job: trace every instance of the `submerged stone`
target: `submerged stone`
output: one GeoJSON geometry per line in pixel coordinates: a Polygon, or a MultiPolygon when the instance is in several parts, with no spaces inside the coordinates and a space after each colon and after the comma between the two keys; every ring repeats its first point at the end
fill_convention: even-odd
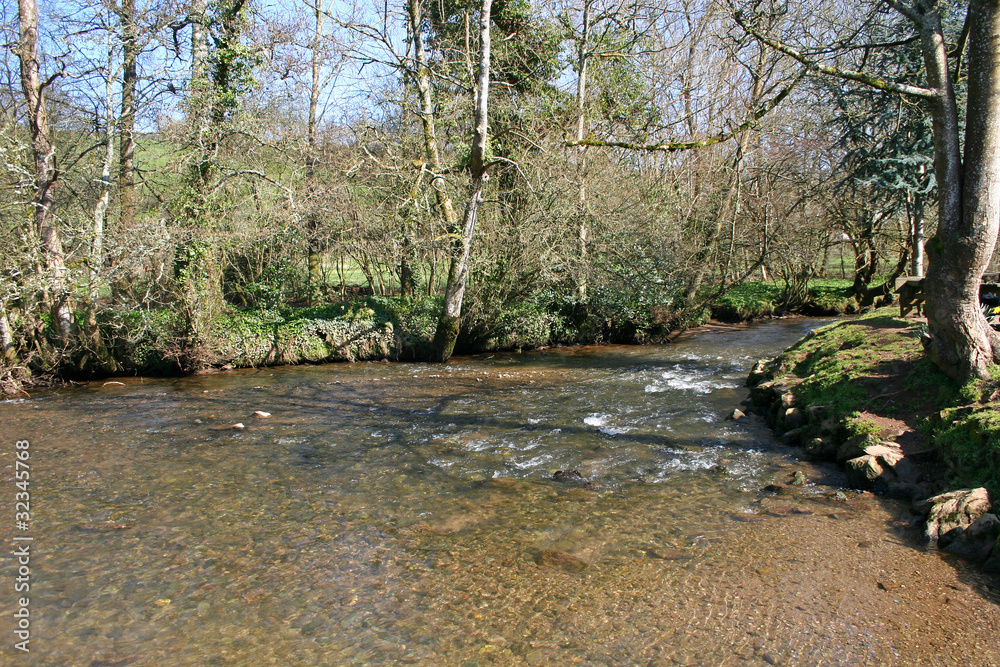
{"type": "Polygon", "coordinates": [[[966,528],[957,528],[939,537],[939,545],[947,552],[976,560],[986,560],[993,550],[1000,532],[1000,519],[994,513],[984,513],[974,521],[966,528]]]}
{"type": "Polygon", "coordinates": [[[579,572],[586,568],[588,564],[582,560],[572,555],[565,552],[554,550],[542,550],[535,555],[534,560],[536,564],[540,566],[557,568],[572,572],[579,572]]]}
{"type": "Polygon", "coordinates": [[[746,416],[745,413],[738,409],[733,409],[726,418],[727,421],[737,421],[746,416]]]}

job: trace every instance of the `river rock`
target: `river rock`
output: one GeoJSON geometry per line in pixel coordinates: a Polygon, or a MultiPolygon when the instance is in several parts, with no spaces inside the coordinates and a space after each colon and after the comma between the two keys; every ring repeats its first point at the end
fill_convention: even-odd
{"type": "Polygon", "coordinates": [[[271,413],[264,411],[258,410],[253,413],[254,418],[255,417],[260,418],[268,418],[272,416],[271,413]]]}
{"type": "Polygon", "coordinates": [[[785,428],[792,430],[800,428],[806,424],[807,418],[803,411],[796,407],[789,407],[784,411],[783,422],[785,428]]]}
{"type": "Polygon", "coordinates": [[[807,407],[806,411],[810,420],[814,420],[818,421],[826,417],[829,411],[829,406],[824,404],[815,404],[807,407]]]}
{"type": "Polygon", "coordinates": [[[988,572],[996,573],[1000,572],[1000,537],[998,537],[991,554],[983,565],[983,569],[988,572]]]}
{"type": "Polygon", "coordinates": [[[900,448],[879,444],[866,447],[863,455],[847,461],[845,471],[849,482],[852,486],[863,489],[878,488],[884,489],[890,484],[897,481],[899,476],[894,467],[904,458],[900,448]]]}
{"type": "Polygon", "coordinates": [[[820,424],[820,434],[825,437],[836,438],[839,434],[842,427],[839,422],[831,418],[825,418],[820,424]]]}
{"type": "Polygon", "coordinates": [[[726,418],[727,421],[737,421],[742,418],[746,416],[745,413],[738,409],[734,409],[726,418]]]}
{"type": "Polygon", "coordinates": [[[768,368],[769,360],[761,359],[756,362],[747,379],[747,386],[751,387],[755,387],[770,377],[770,372],[768,368]]]}
{"type": "Polygon", "coordinates": [[[1000,519],[994,513],[983,513],[965,529],[959,528],[952,530],[939,538],[939,546],[946,552],[981,561],[986,560],[992,551],[1000,533],[1000,519]]]}
{"type": "Polygon", "coordinates": [[[837,461],[843,463],[860,456],[864,456],[868,447],[875,445],[883,445],[891,447],[895,446],[895,443],[889,442],[883,442],[879,440],[872,434],[866,434],[850,438],[839,447],[836,455],[837,461]]]}
{"type": "Polygon", "coordinates": [[[561,551],[553,550],[542,550],[535,555],[534,559],[537,565],[547,567],[551,567],[565,570],[571,572],[577,572],[581,571],[587,567],[587,563],[580,559],[570,554],[561,551]]]}
{"type": "Polygon", "coordinates": [[[794,471],[790,484],[794,486],[802,486],[806,484],[806,477],[802,471],[794,471]]]}
{"type": "Polygon", "coordinates": [[[655,547],[651,547],[646,550],[647,557],[655,559],[666,560],[689,560],[693,557],[689,553],[679,549],[655,547]]]}
{"type": "Polygon", "coordinates": [[[552,478],[554,481],[569,482],[583,482],[583,475],[578,470],[559,470],[554,473],[552,478]]]}
{"type": "Polygon", "coordinates": [[[789,390],[781,394],[780,401],[780,405],[787,410],[788,409],[794,407],[796,400],[796,395],[791,391],[789,390]]]}
{"type": "Polygon", "coordinates": [[[980,487],[975,489],[962,489],[938,495],[928,499],[919,505],[918,509],[926,509],[928,513],[925,534],[929,541],[940,541],[942,537],[948,535],[955,530],[968,528],[973,522],[992,508],[988,493],[985,488],[980,487]]]}
{"type": "Polygon", "coordinates": [[[781,435],[780,439],[783,444],[794,446],[799,445],[807,429],[804,427],[798,427],[800,428],[793,429],[786,432],[781,435]]]}
{"type": "Polygon", "coordinates": [[[837,446],[835,442],[828,438],[814,437],[807,442],[804,446],[804,450],[810,459],[817,460],[829,460],[835,457],[837,450],[837,446]]]}

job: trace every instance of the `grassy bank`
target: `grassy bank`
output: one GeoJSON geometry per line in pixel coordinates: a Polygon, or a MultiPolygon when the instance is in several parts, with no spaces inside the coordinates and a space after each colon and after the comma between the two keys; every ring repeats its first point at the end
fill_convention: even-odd
{"type": "Polygon", "coordinates": [[[730,290],[710,305],[712,318],[724,322],[741,322],[765,317],[792,314],[812,315],[816,316],[852,313],[856,312],[856,304],[851,294],[852,280],[842,279],[812,279],[803,294],[794,293],[783,281],[764,281],[746,282],[730,290]]]}
{"type": "Polygon", "coordinates": [[[895,309],[885,307],[871,314],[839,322],[817,330],[756,371],[751,381],[759,383],[752,398],[787,441],[797,443],[814,457],[844,461],[863,451],[867,444],[887,440],[900,441],[906,454],[923,463],[924,470],[933,472],[932,484],[944,487],[986,486],[994,497],[1000,497],[1000,381],[979,382],[961,387],[938,370],[924,355],[919,339],[925,325],[920,321],[897,318],[895,309]]]}

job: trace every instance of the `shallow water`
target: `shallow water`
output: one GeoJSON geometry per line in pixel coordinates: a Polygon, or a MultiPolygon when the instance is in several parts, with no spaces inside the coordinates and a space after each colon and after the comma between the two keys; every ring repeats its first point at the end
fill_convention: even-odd
{"type": "MultiPolygon", "coordinates": [[[[0,403],[6,494],[13,496],[13,442],[31,440],[32,546],[32,665],[693,664],[913,664],[913,639],[891,602],[878,597],[905,568],[928,570],[965,605],[951,621],[936,613],[934,622],[965,628],[974,620],[988,635],[996,629],[996,605],[982,596],[989,587],[963,568],[908,544],[901,510],[871,499],[837,503],[829,486],[811,484],[778,501],[759,490],[794,469],[806,469],[810,479],[837,483],[836,473],[799,463],[755,421],[727,422],[722,418],[747,395],[742,382],[755,359],[774,355],[819,321],[795,320],[698,334],[671,346],[575,348],[457,358],[447,365],[368,363],[252,370],[168,380],[125,379],[0,403]],[[867,542],[864,563],[835,552],[867,542]],[[875,568],[863,591],[849,588],[866,566],[875,568]],[[558,470],[579,472],[580,480],[553,481],[558,470]]],[[[0,585],[0,637],[10,637],[14,593],[0,585]]],[[[926,664],[979,664],[974,660],[955,663],[932,647],[926,664]]],[[[938,602],[937,593],[911,586],[912,594],[938,602]]],[[[0,525],[4,544],[12,544],[14,526],[0,525]]],[[[929,607],[909,603],[907,613],[926,616],[929,607]]],[[[20,657],[3,644],[0,657],[20,657]]]]}

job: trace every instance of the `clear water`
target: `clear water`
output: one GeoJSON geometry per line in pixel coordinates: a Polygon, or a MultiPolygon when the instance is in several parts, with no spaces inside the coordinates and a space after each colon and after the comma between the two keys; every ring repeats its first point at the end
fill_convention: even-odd
{"type": "MultiPolygon", "coordinates": [[[[701,334],[670,346],[575,348],[457,358],[447,365],[367,363],[251,370],[176,379],[97,383],[0,404],[0,431],[11,494],[13,441],[32,441],[32,665],[697,664],[891,664],[900,648],[851,620],[871,612],[772,604],[775,591],[810,589],[787,579],[803,554],[782,554],[774,536],[788,536],[800,514],[823,519],[843,532],[828,487],[812,485],[798,492],[810,510],[781,510],[759,490],[796,464],[759,424],[722,420],[747,395],[742,382],[755,359],[773,355],[821,322],[797,320],[701,334]],[[579,472],[580,480],[553,481],[558,470],[579,472]]],[[[11,604],[3,604],[0,625],[13,624],[11,604]]],[[[879,513],[873,525],[884,532],[887,519],[879,513]]],[[[931,558],[903,544],[908,557],[931,558]]],[[[5,545],[14,528],[0,524],[5,545]]],[[[5,645],[0,656],[17,658],[5,645]]]]}

